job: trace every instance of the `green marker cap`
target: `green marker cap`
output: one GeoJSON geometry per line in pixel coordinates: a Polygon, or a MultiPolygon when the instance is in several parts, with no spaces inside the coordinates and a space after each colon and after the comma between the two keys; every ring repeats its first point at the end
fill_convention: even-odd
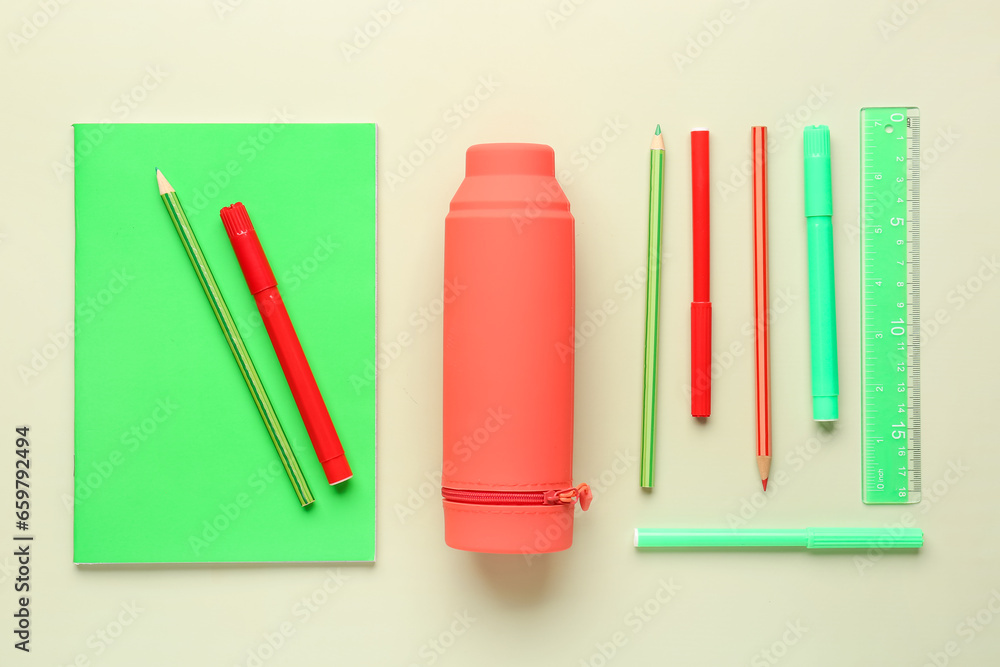
{"type": "Polygon", "coordinates": [[[923,545],[923,530],[916,528],[807,528],[808,537],[807,548],[814,549],[822,548],[859,549],[918,548],[923,545]]]}
{"type": "Polygon", "coordinates": [[[830,134],[829,127],[825,125],[814,125],[805,128],[803,132],[805,195],[805,217],[832,216],[833,212],[832,195],[830,147],[830,134]]]}

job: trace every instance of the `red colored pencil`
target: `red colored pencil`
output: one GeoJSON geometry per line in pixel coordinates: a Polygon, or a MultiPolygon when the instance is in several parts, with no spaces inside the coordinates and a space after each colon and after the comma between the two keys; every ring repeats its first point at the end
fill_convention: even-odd
{"type": "Polygon", "coordinates": [[[710,191],[709,168],[709,130],[702,128],[691,130],[693,244],[693,300],[691,306],[691,414],[695,417],[709,417],[711,412],[711,345],[712,311],[710,296],[710,191]]]}
{"type": "Polygon", "coordinates": [[[765,126],[753,126],[752,131],[753,179],[754,270],[755,338],[756,384],[757,463],[765,492],[770,469],[771,455],[770,393],[768,317],[768,254],[767,221],[767,131],[765,126]]]}
{"type": "Polygon", "coordinates": [[[314,448],[330,484],[337,484],[350,478],[352,473],[339,438],[277,287],[277,282],[244,205],[238,202],[221,210],[220,214],[250,291],[253,295],[279,361],[314,448]]]}

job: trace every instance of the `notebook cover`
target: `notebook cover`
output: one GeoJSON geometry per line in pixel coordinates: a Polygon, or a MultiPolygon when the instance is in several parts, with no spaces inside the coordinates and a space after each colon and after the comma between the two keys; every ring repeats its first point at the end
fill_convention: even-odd
{"type": "Polygon", "coordinates": [[[373,561],[375,556],[376,157],[375,124],[264,124],[75,124],[76,247],[74,560],[78,563],[125,563],[373,561]],[[352,480],[332,488],[327,483],[219,216],[219,209],[238,201],[245,204],[276,276],[278,285],[354,472],[352,480]],[[306,509],[299,504],[225,338],[158,193],[154,169],[159,168],[175,188],[316,500],[306,509]]]}

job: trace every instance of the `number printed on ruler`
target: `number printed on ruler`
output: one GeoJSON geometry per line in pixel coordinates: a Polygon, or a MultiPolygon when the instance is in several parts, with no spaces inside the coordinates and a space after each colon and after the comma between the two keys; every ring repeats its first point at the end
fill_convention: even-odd
{"type": "Polygon", "coordinates": [[[864,108],[861,115],[862,145],[862,363],[863,393],[862,416],[863,439],[863,498],[865,503],[912,503],[920,501],[919,296],[919,114],[916,108],[864,108]]]}

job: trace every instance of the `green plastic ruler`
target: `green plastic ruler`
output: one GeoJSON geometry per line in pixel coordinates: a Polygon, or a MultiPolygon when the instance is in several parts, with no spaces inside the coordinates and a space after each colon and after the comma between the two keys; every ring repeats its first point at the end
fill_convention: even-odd
{"type": "Polygon", "coordinates": [[[862,385],[863,501],[868,504],[917,503],[921,499],[920,402],[919,245],[919,110],[914,107],[881,107],[861,109],[862,202],[861,229],[862,385]]]}

